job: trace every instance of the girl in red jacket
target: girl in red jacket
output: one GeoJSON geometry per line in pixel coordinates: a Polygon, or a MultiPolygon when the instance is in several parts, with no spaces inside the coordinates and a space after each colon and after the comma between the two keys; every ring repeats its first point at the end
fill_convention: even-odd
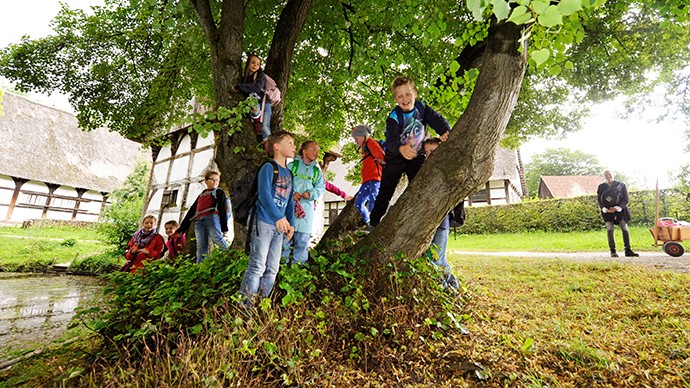
{"type": "Polygon", "coordinates": [[[125,254],[127,262],[122,269],[122,271],[134,273],[140,268],[150,261],[155,260],[160,258],[164,245],[164,240],[155,227],[156,219],[153,215],[147,215],[142,220],[141,227],[133,236],[128,245],[128,249],[125,254]]]}

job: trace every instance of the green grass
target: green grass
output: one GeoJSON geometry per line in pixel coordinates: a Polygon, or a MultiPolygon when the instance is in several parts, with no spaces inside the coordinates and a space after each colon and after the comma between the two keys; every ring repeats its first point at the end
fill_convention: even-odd
{"type": "MultiPolygon", "coordinates": [[[[506,381],[514,380],[512,386],[540,386],[539,381],[555,386],[690,386],[690,299],[686,296],[690,285],[690,275],[613,263],[577,263],[554,259],[544,259],[449,255],[456,274],[463,277],[473,298],[469,307],[474,321],[466,325],[472,335],[460,344],[470,359],[481,362],[506,381]]],[[[500,381],[493,380],[491,386],[501,386],[500,381]]]]}
{"type": "Polygon", "coordinates": [[[85,227],[81,228],[65,226],[58,226],[54,227],[31,227],[26,229],[15,227],[0,227],[0,238],[4,242],[0,247],[0,268],[6,271],[18,270],[22,268],[27,269],[39,269],[54,263],[61,263],[81,260],[88,256],[105,251],[107,247],[94,227],[85,227]]]}
{"type": "MultiPolygon", "coordinates": [[[[608,251],[606,232],[602,227],[602,230],[583,232],[560,233],[548,232],[537,232],[518,234],[493,234],[489,235],[461,234],[454,235],[452,229],[448,243],[448,249],[460,251],[490,251],[494,252],[507,251],[563,252],[585,252],[608,251]]],[[[653,239],[647,227],[630,227],[632,246],[633,250],[646,251],[658,251],[662,249],[652,246],[653,239]]],[[[616,242],[622,251],[623,243],[620,229],[616,227],[616,242]]]]}

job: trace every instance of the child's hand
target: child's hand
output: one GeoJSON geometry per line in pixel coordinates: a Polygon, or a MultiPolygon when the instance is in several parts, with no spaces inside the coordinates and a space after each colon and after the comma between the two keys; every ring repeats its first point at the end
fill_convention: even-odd
{"type": "Polygon", "coordinates": [[[289,229],[289,233],[288,231],[287,238],[288,240],[292,239],[295,230],[293,226],[290,226],[289,229]]]}
{"type": "MultiPolygon", "coordinates": [[[[290,232],[290,228],[291,228],[290,224],[284,216],[283,218],[282,218],[275,223],[277,232],[282,233],[288,234],[290,232]]],[[[294,232],[294,227],[293,230],[294,232]]]]}
{"type": "Polygon", "coordinates": [[[385,165],[386,163],[384,159],[374,159],[375,161],[376,162],[381,165],[385,165]]]}
{"type": "Polygon", "coordinates": [[[417,155],[417,153],[412,147],[410,144],[408,144],[400,146],[399,150],[401,154],[405,159],[410,160],[414,159],[417,155]]]}
{"type": "Polygon", "coordinates": [[[300,196],[305,199],[310,199],[310,193],[307,191],[306,191],[300,196]]]}
{"type": "Polygon", "coordinates": [[[450,131],[446,132],[442,135],[439,136],[439,139],[443,142],[447,141],[448,137],[450,132],[448,132],[450,131]]]}
{"type": "Polygon", "coordinates": [[[354,196],[349,195],[345,197],[345,201],[350,201],[355,198],[354,197],[354,196]]]}
{"type": "Polygon", "coordinates": [[[295,202],[299,201],[302,197],[302,195],[300,193],[296,192],[293,195],[293,197],[295,202]]]}

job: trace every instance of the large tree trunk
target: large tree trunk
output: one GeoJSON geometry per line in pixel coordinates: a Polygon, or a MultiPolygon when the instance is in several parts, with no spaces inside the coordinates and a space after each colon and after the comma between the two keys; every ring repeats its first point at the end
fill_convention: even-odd
{"type": "MultiPolygon", "coordinates": [[[[233,107],[244,98],[241,94],[231,92],[232,86],[239,81],[242,71],[242,61],[245,8],[244,0],[223,0],[220,23],[216,26],[208,0],[190,0],[194,6],[210,45],[212,73],[214,84],[214,92],[217,106],[233,107]]],[[[215,133],[216,145],[215,163],[221,173],[221,187],[230,195],[235,191],[241,195],[232,198],[233,207],[245,206],[244,202],[248,201],[249,187],[264,155],[261,145],[257,141],[252,124],[246,119],[240,131],[230,135],[225,130],[215,133]]],[[[312,0],[289,0],[281,14],[275,28],[270,52],[266,62],[266,72],[273,77],[284,96],[287,88],[295,45],[311,7],[312,0]]],[[[247,231],[245,225],[235,222],[234,227],[234,246],[243,246],[247,231]]],[[[282,122],[282,102],[273,110],[272,128],[279,129],[282,122]]]]}
{"type": "Polygon", "coordinates": [[[489,179],[493,169],[495,150],[516,104],[526,67],[526,56],[519,51],[520,27],[512,23],[498,23],[490,28],[485,51],[481,60],[482,68],[469,104],[465,112],[454,126],[449,138],[431,155],[403,194],[375,229],[357,244],[355,249],[375,247],[368,252],[370,256],[385,260],[400,252],[410,257],[419,257],[427,249],[435,231],[452,207],[489,179]]]}

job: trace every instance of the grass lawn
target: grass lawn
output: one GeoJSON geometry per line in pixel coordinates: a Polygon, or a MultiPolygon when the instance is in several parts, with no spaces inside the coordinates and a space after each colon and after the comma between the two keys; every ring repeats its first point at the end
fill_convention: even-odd
{"type": "MultiPolygon", "coordinates": [[[[583,232],[562,233],[542,232],[536,232],[520,234],[501,234],[479,235],[457,234],[455,237],[451,229],[447,249],[461,251],[533,251],[556,252],[608,252],[608,246],[606,232],[603,227],[602,230],[583,232]]],[[[632,246],[633,250],[646,251],[660,251],[662,248],[652,247],[653,239],[647,227],[630,227],[632,246]]],[[[620,229],[616,227],[615,232],[616,240],[619,251],[623,251],[623,242],[620,229]]]]}
{"type": "Polygon", "coordinates": [[[613,263],[583,264],[551,259],[507,258],[449,255],[456,274],[464,278],[472,298],[469,308],[473,320],[468,324],[470,335],[463,338],[460,347],[468,358],[487,367],[493,376],[488,386],[502,385],[539,387],[546,386],[690,386],[690,300],[687,293],[690,288],[690,275],[675,273],[613,263]]]}
{"type": "Polygon", "coordinates": [[[0,268],[10,271],[22,266],[41,267],[54,263],[61,263],[79,260],[97,253],[102,252],[106,249],[106,245],[94,228],[90,227],[81,228],[65,226],[54,227],[32,227],[24,229],[17,227],[0,227],[0,238],[4,242],[0,247],[0,268]]]}

